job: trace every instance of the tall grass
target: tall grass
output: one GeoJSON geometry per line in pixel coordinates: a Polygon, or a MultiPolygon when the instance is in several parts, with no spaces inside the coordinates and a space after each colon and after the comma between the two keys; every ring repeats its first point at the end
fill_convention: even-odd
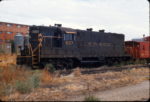
{"type": "MultiPolygon", "coordinates": [[[[0,55],[0,59],[2,60],[0,63],[0,97],[3,96],[8,95],[12,93],[17,91],[21,93],[28,93],[35,89],[39,87],[41,82],[45,83],[49,83],[52,79],[52,77],[48,70],[44,70],[42,71],[38,70],[34,70],[34,71],[24,66],[24,67],[17,66],[15,63],[16,63],[16,56],[14,55],[0,55]]],[[[52,72],[54,71],[53,68],[51,68],[52,72]]],[[[49,68],[53,67],[53,66],[50,65],[49,68]]]]}
{"type": "Polygon", "coordinates": [[[146,64],[148,62],[145,60],[137,59],[135,60],[123,61],[119,63],[114,63],[114,66],[119,67],[127,65],[133,65],[142,64],[146,64]]]}
{"type": "MultiPolygon", "coordinates": [[[[16,89],[16,82],[18,86],[20,84],[23,84],[21,83],[20,82],[21,81],[26,81],[24,80],[28,79],[28,77],[32,76],[32,71],[28,70],[24,68],[20,68],[15,64],[16,62],[16,56],[14,55],[0,55],[1,62],[0,63],[0,96],[3,96],[8,95],[15,91],[16,89]],[[17,81],[19,82],[17,82],[16,81],[17,81]]],[[[36,78],[33,77],[33,79],[37,80],[36,79],[36,78]]],[[[19,86],[24,86],[25,84],[21,85],[19,86]]],[[[37,86],[36,84],[35,86],[37,86]]]]}

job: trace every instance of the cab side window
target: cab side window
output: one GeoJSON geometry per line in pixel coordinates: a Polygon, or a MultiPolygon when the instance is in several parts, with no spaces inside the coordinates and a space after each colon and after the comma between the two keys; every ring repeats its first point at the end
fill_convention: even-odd
{"type": "Polygon", "coordinates": [[[76,39],[76,38],[75,34],[64,34],[64,40],[73,41],[77,40],[76,39]]]}

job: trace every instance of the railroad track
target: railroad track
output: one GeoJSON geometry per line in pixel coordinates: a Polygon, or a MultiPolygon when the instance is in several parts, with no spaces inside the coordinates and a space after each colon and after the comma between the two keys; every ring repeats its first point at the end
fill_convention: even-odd
{"type": "MultiPolygon", "coordinates": [[[[147,65],[128,65],[130,66],[126,65],[128,66],[114,67],[116,66],[110,67],[106,66],[95,68],[86,68],[88,69],[84,68],[82,69],[81,67],[80,71],[81,69],[81,74],[91,74],[104,73],[109,71],[114,72],[120,71],[133,69],[134,67],[135,69],[142,68],[150,67],[147,65]]],[[[70,69],[72,70],[60,71],[60,74],[65,76],[71,74],[74,70],[75,69],[70,69]]]]}
{"type": "Polygon", "coordinates": [[[89,70],[85,70],[80,72],[83,74],[90,74],[103,73],[109,71],[113,72],[114,70],[115,72],[118,71],[126,70],[136,68],[136,69],[141,68],[149,67],[146,65],[141,65],[139,66],[129,66],[115,67],[110,67],[100,68],[92,70],[93,69],[89,70]]]}

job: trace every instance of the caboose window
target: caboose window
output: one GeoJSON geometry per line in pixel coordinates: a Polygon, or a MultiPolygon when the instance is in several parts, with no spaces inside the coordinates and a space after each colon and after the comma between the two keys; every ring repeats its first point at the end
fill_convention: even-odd
{"type": "Polygon", "coordinates": [[[143,46],[143,50],[145,50],[145,46],[143,46]]]}

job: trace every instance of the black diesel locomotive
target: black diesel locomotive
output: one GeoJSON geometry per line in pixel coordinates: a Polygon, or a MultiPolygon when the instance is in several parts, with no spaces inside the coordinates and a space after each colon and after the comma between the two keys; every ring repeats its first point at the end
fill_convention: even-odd
{"type": "Polygon", "coordinates": [[[125,55],[124,48],[124,35],[122,34],[110,33],[106,33],[103,29],[98,32],[92,31],[92,29],[90,28],[86,30],[73,29],[69,28],[62,27],[60,24],[58,24],[54,26],[31,26],[29,32],[29,43],[25,45],[21,51],[21,54],[17,56],[17,64],[21,64],[19,65],[25,64],[33,67],[34,68],[41,68],[45,66],[45,65],[49,63],[53,64],[56,68],[71,68],[83,65],[90,65],[111,64],[115,62],[119,63],[119,62],[124,60],[124,61],[129,59],[129,56],[125,55]]]}

